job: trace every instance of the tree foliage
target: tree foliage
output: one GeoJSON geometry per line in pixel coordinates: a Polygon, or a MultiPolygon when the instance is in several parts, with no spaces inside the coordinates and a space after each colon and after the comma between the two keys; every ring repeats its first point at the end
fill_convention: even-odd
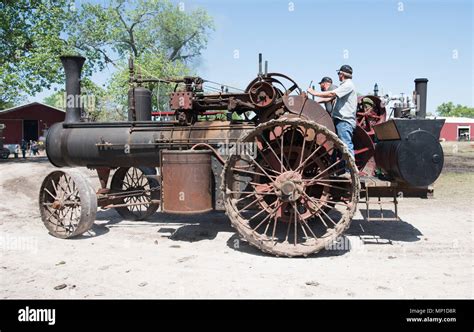
{"type": "MultiPolygon", "coordinates": [[[[165,56],[157,54],[143,54],[140,58],[135,60],[135,67],[137,72],[143,77],[169,79],[184,76],[190,74],[191,69],[185,65],[182,61],[176,60],[172,62],[168,60],[165,56]]],[[[129,77],[128,67],[126,63],[120,63],[117,70],[112,76],[108,83],[107,91],[109,96],[109,101],[114,107],[116,115],[121,115],[121,119],[127,118],[127,95],[129,87],[128,83],[129,77]]],[[[174,84],[160,83],[154,83],[146,86],[154,92],[152,103],[154,109],[163,111],[167,109],[169,99],[168,98],[169,93],[174,89],[174,84]]]]}
{"type": "Polygon", "coordinates": [[[474,118],[474,108],[458,104],[456,106],[454,103],[450,102],[440,104],[437,109],[437,113],[441,116],[450,117],[463,117],[474,118]]]}
{"type": "MultiPolygon", "coordinates": [[[[168,0],[111,0],[107,3],[84,3],[76,9],[73,0],[2,0],[0,7],[1,44],[0,49],[0,105],[14,101],[22,94],[33,95],[45,88],[49,89],[53,83],[64,83],[64,78],[59,56],[65,54],[80,54],[88,58],[84,67],[83,77],[89,77],[95,71],[102,70],[108,65],[113,65],[116,71],[106,92],[102,91],[103,96],[113,100],[117,94],[126,91],[126,61],[130,55],[155,77],[178,75],[189,72],[193,61],[198,58],[206,46],[209,32],[213,30],[212,20],[204,10],[200,9],[189,11],[181,5],[174,5],[168,0]],[[124,87],[119,88],[118,83],[123,83],[124,87]]],[[[122,97],[114,101],[124,105],[122,97]]]]}
{"type": "Polygon", "coordinates": [[[0,103],[17,102],[19,94],[34,94],[45,88],[49,88],[51,84],[61,82],[58,73],[61,65],[57,57],[65,52],[67,47],[60,33],[65,30],[65,24],[70,13],[67,0],[5,0],[0,3],[0,103]]]}
{"type": "Polygon", "coordinates": [[[103,63],[115,63],[115,56],[122,60],[130,55],[138,59],[145,54],[158,54],[163,55],[170,61],[180,61],[191,60],[199,56],[206,45],[209,31],[213,29],[212,20],[204,10],[198,9],[189,12],[182,7],[174,5],[167,0],[141,0],[135,1],[113,0],[107,5],[85,3],[78,14],[78,23],[75,27],[73,40],[76,47],[98,55],[103,63]]]}
{"type": "MultiPolygon", "coordinates": [[[[76,27],[76,31],[72,39],[76,47],[87,51],[95,56],[95,60],[101,65],[112,64],[116,69],[108,83],[106,100],[109,108],[109,116],[113,119],[125,119],[127,115],[127,96],[129,76],[127,58],[132,57],[143,76],[158,78],[172,78],[190,74],[193,60],[197,59],[206,45],[209,32],[214,29],[212,20],[204,10],[200,9],[188,11],[165,0],[137,1],[114,0],[105,6],[98,4],[84,4],[79,14],[79,23],[76,27]]],[[[171,91],[171,87],[165,84],[155,84],[149,87],[154,91],[153,105],[155,109],[163,110],[166,106],[168,101],[166,95],[171,91]]]]}

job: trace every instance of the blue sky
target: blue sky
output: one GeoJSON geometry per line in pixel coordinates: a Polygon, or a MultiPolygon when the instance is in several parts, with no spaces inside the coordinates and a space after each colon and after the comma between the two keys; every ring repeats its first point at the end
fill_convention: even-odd
{"type": "MultiPolygon", "coordinates": [[[[186,10],[204,7],[215,20],[216,30],[211,34],[208,46],[195,69],[196,73],[206,79],[244,88],[256,76],[258,68],[257,55],[260,51],[269,62],[269,70],[284,73],[296,80],[300,86],[306,88],[311,80],[317,83],[322,76],[330,76],[336,81],[336,69],[343,64],[350,64],[354,70],[354,81],[359,92],[363,94],[372,91],[374,83],[378,83],[380,90],[386,93],[398,94],[402,92],[411,94],[414,88],[413,80],[418,77],[428,77],[428,112],[433,111],[441,103],[447,101],[473,106],[473,20],[474,14],[472,0],[403,0],[399,1],[385,0],[378,1],[320,0],[297,0],[291,1],[269,0],[258,1],[244,0],[183,0],[186,10]],[[240,57],[234,58],[237,50],[240,57]]],[[[105,82],[110,75],[110,69],[94,75],[93,79],[99,83],[105,82]]],[[[43,92],[30,100],[41,100],[50,92],[43,92]]]]}

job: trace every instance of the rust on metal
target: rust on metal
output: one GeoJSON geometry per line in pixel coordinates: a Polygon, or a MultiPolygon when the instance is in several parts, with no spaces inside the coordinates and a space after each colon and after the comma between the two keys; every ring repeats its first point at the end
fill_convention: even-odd
{"type": "MultiPolygon", "coordinates": [[[[359,201],[360,187],[359,175],[384,178],[392,190],[403,187],[407,193],[432,184],[442,171],[443,155],[438,140],[442,121],[424,119],[427,79],[416,80],[421,102],[418,119],[398,119],[386,121],[386,110],[381,98],[374,96],[360,97],[357,109],[357,125],[353,137],[355,158],[349,154],[347,147],[337,135],[331,115],[316,101],[309,98],[294,80],[282,73],[268,72],[268,63],[262,71],[263,58],[259,55],[259,74],[242,90],[194,76],[171,79],[150,78],[135,74],[133,60],[129,61],[129,121],[115,122],[87,122],[79,116],[81,109],[67,108],[65,122],[53,125],[48,131],[46,149],[50,162],[57,167],[81,166],[96,169],[100,183],[99,191],[94,190],[85,177],[74,171],[55,171],[46,177],[40,190],[40,209],[42,220],[51,234],[63,238],[75,237],[91,229],[98,207],[116,210],[124,220],[144,220],[160,209],[169,213],[200,213],[223,208],[239,235],[261,250],[279,256],[306,256],[323,250],[349,227],[359,201]],[[152,111],[152,94],[148,83],[171,84],[170,111],[152,111]],[[172,116],[171,121],[150,121],[156,115],[172,116]],[[207,92],[208,84],[220,84],[212,93],[207,92]]],[[[80,72],[85,59],[81,57],[62,57],[67,79],[67,95],[80,94],[80,72]]],[[[371,180],[366,180],[364,186],[367,205],[371,180]]],[[[381,195],[380,190],[371,187],[370,191],[381,195]]]]}
{"type": "Polygon", "coordinates": [[[107,188],[109,176],[111,171],[111,168],[107,167],[97,167],[96,169],[97,175],[98,173],[99,180],[101,187],[97,194],[99,194],[108,192],[107,188]]]}
{"type": "Polygon", "coordinates": [[[210,211],[213,207],[212,194],[211,167],[211,151],[204,150],[186,150],[182,151],[162,150],[162,183],[163,211],[170,213],[201,213],[210,211]]]}

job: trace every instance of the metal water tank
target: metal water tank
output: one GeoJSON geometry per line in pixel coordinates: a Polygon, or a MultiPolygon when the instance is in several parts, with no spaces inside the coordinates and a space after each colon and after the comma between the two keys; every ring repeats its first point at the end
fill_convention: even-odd
{"type": "Polygon", "coordinates": [[[173,213],[200,213],[207,212],[213,209],[212,201],[212,188],[211,151],[195,150],[163,150],[161,160],[162,164],[162,208],[164,212],[173,213]]]}

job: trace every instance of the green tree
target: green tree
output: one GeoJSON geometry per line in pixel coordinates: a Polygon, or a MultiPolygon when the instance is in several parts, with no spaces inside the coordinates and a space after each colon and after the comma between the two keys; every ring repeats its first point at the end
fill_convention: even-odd
{"type": "MultiPolygon", "coordinates": [[[[87,61],[84,67],[83,77],[90,77],[93,71],[104,69],[106,65],[111,64],[117,68],[117,73],[113,75],[109,91],[100,93],[113,99],[120,92],[126,91],[126,81],[122,80],[125,86],[119,91],[116,80],[124,77],[126,70],[125,61],[130,55],[136,58],[136,62],[149,69],[152,75],[157,77],[188,72],[193,60],[197,59],[207,44],[208,33],[213,29],[212,20],[204,10],[200,9],[189,11],[166,0],[135,1],[111,0],[108,4],[84,3],[78,9],[74,5],[74,0],[3,0],[0,4],[1,43],[0,48],[0,105],[14,101],[22,93],[32,95],[56,83],[63,83],[64,79],[61,65],[57,58],[63,54],[80,54],[86,56],[87,61]]],[[[123,106],[123,98],[119,97],[119,104],[123,106]]]]}
{"type": "Polygon", "coordinates": [[[65,109],[63,99],[64,101],[64,95],[65,91],[66,90],[62,89],[60,90],[55,92],[49,96],[43,99],[43,103],[50,106],[62,109],[65,109]]]}
{"type": "MultiPolygon", "coordinates": [[[[144,77],[152,78],[171,79],[191,74],[191,69],[185,65],[182,61],[177,60],[171,61],[161,54],[151,54],[147,53],[140,56],[140,58],[135,60],[135,64],[136,72],[141,74],[144,77]]],[[[129,75],[128,64],[122,62],[117,65],[117,69],[108,82],[107,91],[109,98],[109,105],[113,107],[115,111],[113,112],[118,119],[127,119],[127,106],[128,104],[127,95],[129,87],[129,75]]],[[[146,86],[153,91],[153,98],[152,103],[155,110],[167,111],[168,105],[168,95],[174,88],[174,84],[160,83],[153,83],[146,86]]]]}
{"type": "Polygon", "coordinates": [[[206,45],[209,32],[214,29],[212,18],[202,9],[188,11],[184,8],[173,4],[168,0],[111,0],[108,5],[86,3],[82,5],[78,15],[78,22],[75,26],[71,36],[71,42],[78,48],[100,56],[103,63],[115,63],[114,58],[125,59],[130,55],[139,59],[143,54],[158,54],[163,55],[170,61],[186,61],[194,59],[199,56],[206,45]]]}
{"type": "MultiPolygon", "coordinates": [[[[87,77],[81,81],[81,101],[86,117],[93,121],[102,120],[110,120],[118,118],[108,114],[110,110],[107,104],[110,98],[107,94],[107,90],[97,85],[89,79],[87,77]]],[[[64,89],[60,89],[44,99],[43,102],[48,105],[65,110],[66,108],[66,93],[64,89]]]]}
{"type": "Polygon", "coordinates": [[[450,102],[446,102],[438,106],[437,111],[439,115],[447,117],[465,117],[474,118],[474,108],[458,104],[456,106],[454,103],[450,102]]]}
{"type": "Polygon", "coordinates": [[[68,0],[3,0],[0,4],[0,103],[17,102],[20,95],[25,94],[33,95],[45,88],[49,88],[51,84],[61,82],[62,78],[60,71],[61,64],[58,60],[58,56],[70,51],[66,41],[62,38],[61,34],[65,29],[71,13],[68,0]]]}
{"type": "MultiPolygon", "coordinates": [[[[115,71],[108,83],[106,104],[108,108],[107,112],[110,119],[125,119],[127,115],[127,96],[129,77],[127,58],[132,57],[143,76],[158,78],[173,78],[190,74],[193,61],[198,58],[207,44],[208,35],[214,28],[212,20],[204,10],[200,9],[189,11],[166,0],[138,1],[113,0],[106,6],[98,4],[84,4],[81,8],[78,15],[78,23],[75,28],[75,32],[71,39],[76,47],[97,55],[97,61],[102,64],[111,64],[115,67],[115,71]]],[[[155,110],[165,110],[168,103],[167,96],[173,86],[161,83],[148,85],[154,92],[153,105],[155,110]]]]}

